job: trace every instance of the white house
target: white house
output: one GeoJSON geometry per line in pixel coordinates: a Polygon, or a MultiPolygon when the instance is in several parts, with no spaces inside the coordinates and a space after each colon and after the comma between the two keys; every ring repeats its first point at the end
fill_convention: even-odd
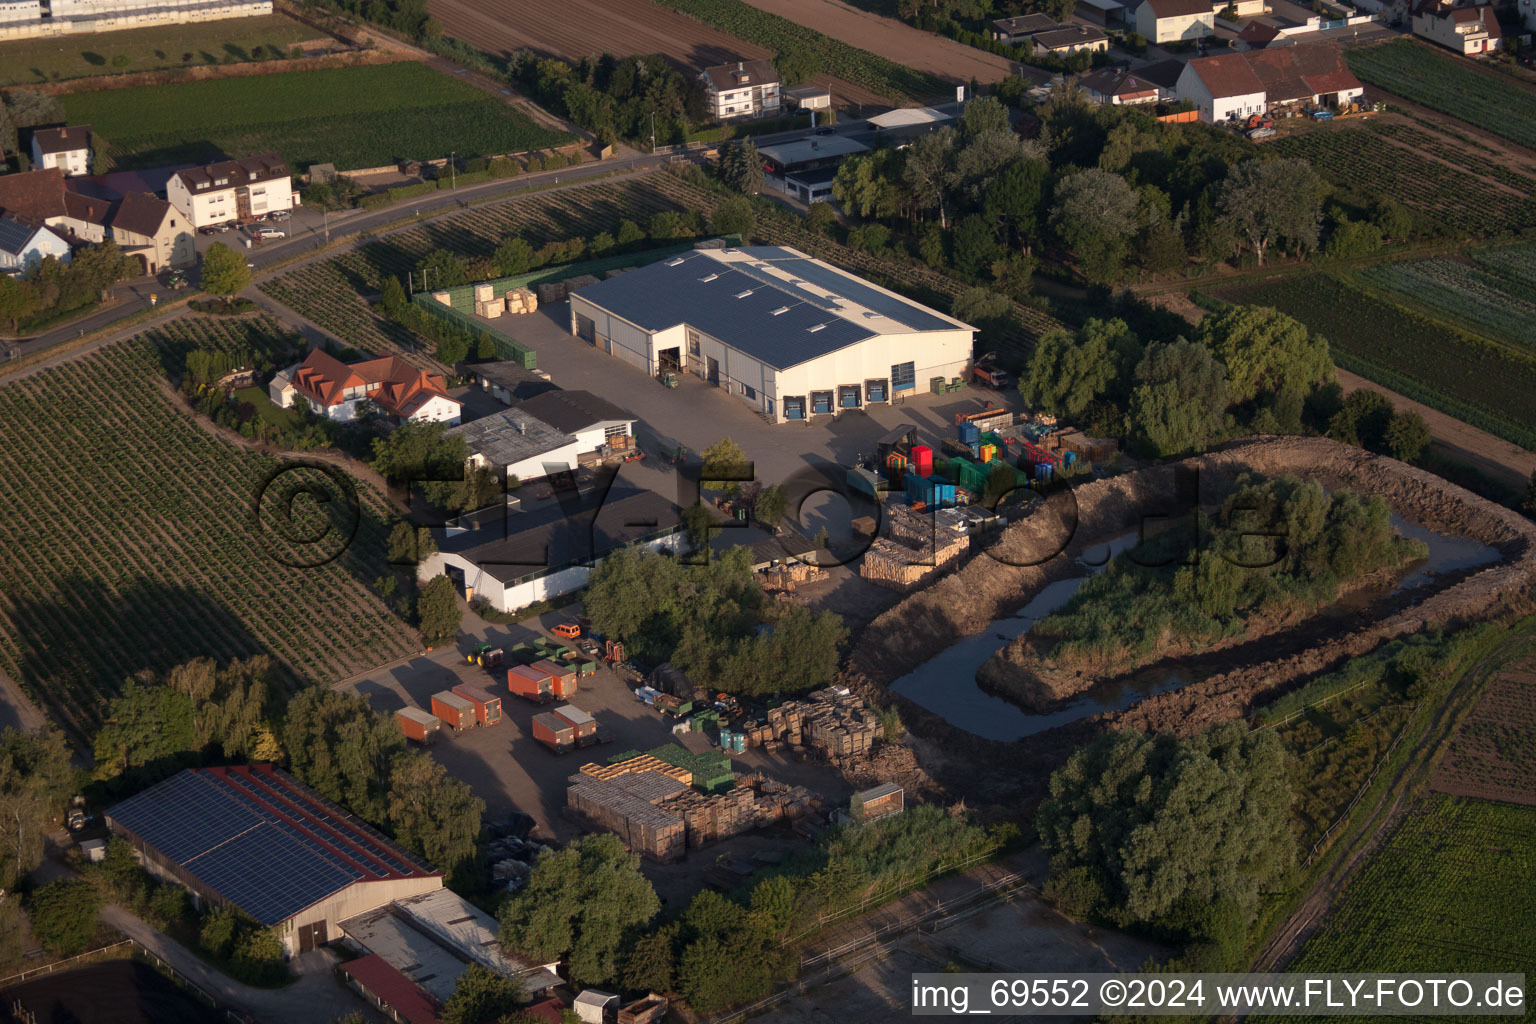
{"type": "Polygon", "coordinates": [[[459,423],[462,403],[448,396],[443,376],[416,368],[396,355],[348,365],[317,347],[298,366],[286,372],[287,384],[273,396],[275,403],[285,408],[302,402],[317,414],[339,422],[351,421],[360,415],[360,406],[371,405],[400,421],[459,423]]]}
{"type": "Polygon", "coordinates": [[[46,225],[12,216],[0,216],[0,272],[24,273],[51,255],[67,265],[71,259],[71,248],[66,240],[46,225]]]}
{"type": "Polygon", "coordinates": [[[297,204],[297,195],[292,186],[291,174],[282,160],[273,153],[178,171],[167,182],[167,198],[196,228],[236,220],[243,221],[272,212],[290,210],[297,204]]]}
{"type": "Polygon", "coordinates": [[[1094,26],[1072,23],[1034,34],[1030,39],[1035,51],[1060,55],[1069,55],[1080,51],[1105,52],[1109,45],[1108,36],[1101,30],[1094,26]]]}
{"type": "Polygon", "coordinates": [[[1094,101],[1102,105],[1135,105],[1156,103],[1160,97],[1157,85],[1121,68],[1104,68],[1078,79],[1077,83],[1094,101]]]}
{"type": "MultiPolygon", "coordinates": [[[[1413,34],[1429,40],[1465,56],[1478,56],[1497,51],[1502,41],[1502,32],[1492,6],[1486,3],[1467,2],[1463,0],[1420,0],[1413,5],[1411,22],[1413,34]]],[[[1531,15],[1528,11],[1527,20],[1529,24],[1531,15]]]]}
{"type": "Polygon", "coordinates": [[[891,397],[927,389],[931,379],[964,376],[971,362],[975,328],[787,247],[761,246],[694,251],[590,285],[571,295],[571,332],[649,375],[665,369],[687,370],[727,390],[776,423],[891,401],[891,397]]]}
{"type": "Polygon", "coordinates": [[[169,203],[147,193],[127,193],[114,207],[109,223],[112,238],[126,255],[137,259],[144,274],[154,274],[167,267],[190,267],[196,263],[195,240],[190,224],[184,215],[169,203]]]}
{"type": "Polygon", "coordinates": [[[723,120],[778,115],[781,105],[780,78],[771,61],[760,59],[710,67],[699,73],[706,93],[708,109],[715,120],[723,120]]]}
{"type": "Polygon", "coordinates": [[[59,128],[41,129],[34,131],[31,142],[31,158],[34,169],[60,168],[67,177],[82,176],[91,174],[92,138],[90,126],[68,126],[59,128]]]}
{"type": "Polygon", "coordinates": [[[1315,107],[1336,107],[1363,96],[1363,85],[1349,72],[1338,47],[1328,44],[1301,44],[1292,46],[1270,47],[1190,60],[1178,81],[1177,96],[1196,105],[1201,120],[1211,123],[1265,113],[1277,107],[1295,103],[1315,107]]]}
{"type": "Polygon", "coordinates": [[[1214,33],[1215,13],[1209,0],[1144,0],[1137,9],[1135,18],[1136,30],[1150,42],[1157,43],[1199,39],[1214,33]]]}
{"type": "Polygon", "coordinates": [[[421,561],[417,573],[422,582],[446,573],[468,598],[483,598],[501,612],[511,612],[535,602],[567,594],[586,584],[593,568],[614,551],[626,547],[676,552],[686,548],[687,534],[678,505],[658,494],[617,483],[605,492],[594,489],[525,513],[498,506],[461,518],[445,530],[435,552],[421,561]]]}

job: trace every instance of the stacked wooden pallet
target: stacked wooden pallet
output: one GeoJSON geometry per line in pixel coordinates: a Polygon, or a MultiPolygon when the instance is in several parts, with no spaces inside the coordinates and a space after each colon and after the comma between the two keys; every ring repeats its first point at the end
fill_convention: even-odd
{"type": "Polygon", "coordinates": [[[766,592],[791,592],[800,586],[828,578],[828,573],[819,567],[796,561],[789,561],[765,569],[760,572],[760,584],[766,592]]]}
{"type": "Polygon", "coordinates": [[[595,763],[584,764],[579,771],[584,774],[596,779],[607,781],[622,775],[648,771],[657,772],[677,780],[685,785],[692,785],[692,774],[688,769],[672,765],[646,753],[612,764],[602,765],[595,763]]]}
{"type": "Polygon", "coordinates": [[[536,312],[538,307],[538,298],[531,289],[524,287],[509,290],[505,296],[506,313],[516,315],[536,312]]]}
{"type": "Polygon", "coordinates": [[[686,829],[681,818],[662,805],[679,794],[691,792],[685,783],[653,770],[621,774],[605,781],[580,773],[571,777],[567,797],[570,810],[619,835],[630,849],[666,863],[682,856],[686,848],[686,829]]]}
{"type": "MultiPolygon", "coordinates": [[[[828,699],[820,699],[805,716],[803,725],[808,745],[834,758],[860,757],[868,754],[879,729],[879,717],[858,698],[834,694],[828,699]]],[[[816,691],[825,695],[829,691],[816,691]]]]}

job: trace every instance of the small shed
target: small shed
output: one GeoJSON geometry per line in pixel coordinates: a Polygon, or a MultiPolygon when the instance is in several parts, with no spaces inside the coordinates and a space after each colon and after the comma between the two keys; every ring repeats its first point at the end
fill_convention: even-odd
{"type": "Polygon", "coordinates": [[[106,843],[104,839],[97,838],[83,841],[78,844],[82,853],[90,863],[99,863],[104,861],[106,853],[106,843]]]}
{"type": "Polygon", "coordinates": [[[788,105],[804,110],[828,109],[831,105],[831,93],[825,88],[810,84],[784,87],[781,91],[782,100],[788,105]]]}
{"type": "Polygon", "coordinates": [[[617,1007],[619,1003],[619,995],[588,988],[578,995],[573,1002],[573,1007],[579,1020],[591,1024],[603,1024],[605,1012],[609,1006],[617,1007]]]}
{"type": "Polygon", "coordinates": [[[856,793],[850,805],[854,807],[861,807],[865,820],[873,820],[897,813],[904,809],[904,791],[902,787],[893,783],[885,783],[856,793]]]}

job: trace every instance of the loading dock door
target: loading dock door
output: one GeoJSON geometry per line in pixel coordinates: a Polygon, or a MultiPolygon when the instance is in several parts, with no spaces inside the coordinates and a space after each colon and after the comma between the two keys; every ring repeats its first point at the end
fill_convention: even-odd
{"type": "Polygon", "coordinates": [[[719,362],[715,357],[707,357],[707,379],[710,384],[718,386],[720,383],[719,362]]]}
{"type": "Polygon", "coordinates": [[[784,412],[786,420],[803,420],[805,416],[804,401],[803,397],[787,397],[783,398],[784,406],[784,412]]]}
{"type": "Polygon", "coordinates": [[[308,952],[323,946],[327,941],[327,928],[325,920],[300,926],[298,934],[300,953],[308,952]]]}
{"type": "Polygon", "coordinates": [[[595,342],[595,325],[592,319],[577,313],[575,318],[577,327],[577,336],[589,342],[595,342]]]}

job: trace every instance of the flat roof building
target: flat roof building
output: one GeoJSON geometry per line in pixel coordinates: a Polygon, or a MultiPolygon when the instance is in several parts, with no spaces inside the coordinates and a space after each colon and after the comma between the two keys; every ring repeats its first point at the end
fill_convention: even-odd
{"type": "Polygon", "coordinates": [[[105,815],[110,830],[133,844],[150,873],[186,886],[200,900],[232,907],[280,934],[286,956],[307,951],[340,937],[340,921],[398,899],[441,889],[443,877],[433,868],[281,770],[268,765],[188,769],[112,807],[105,815]]]}
{"type": "Polygon", "coordinates": [[[463,438],[470,454],[470,463],[476,467],[494,469],[510,480],[528,481],[575,468],[582,448],[577,438],[554,427],[520,408],[512,408],[450,428],[444,434],[463,438]]]}
{"type": "Polygon", "coordinates": [[[970,365],[975,328],[790,248],[773,245],[696,251],[655,263],[588,287],[571,296],[571,331],[600,349],[651,375],[666,367],[689,371],[732,393],[776,423],[888,402],[895,396],[927,388],[930,378],[963,376],[970,365]]]}

